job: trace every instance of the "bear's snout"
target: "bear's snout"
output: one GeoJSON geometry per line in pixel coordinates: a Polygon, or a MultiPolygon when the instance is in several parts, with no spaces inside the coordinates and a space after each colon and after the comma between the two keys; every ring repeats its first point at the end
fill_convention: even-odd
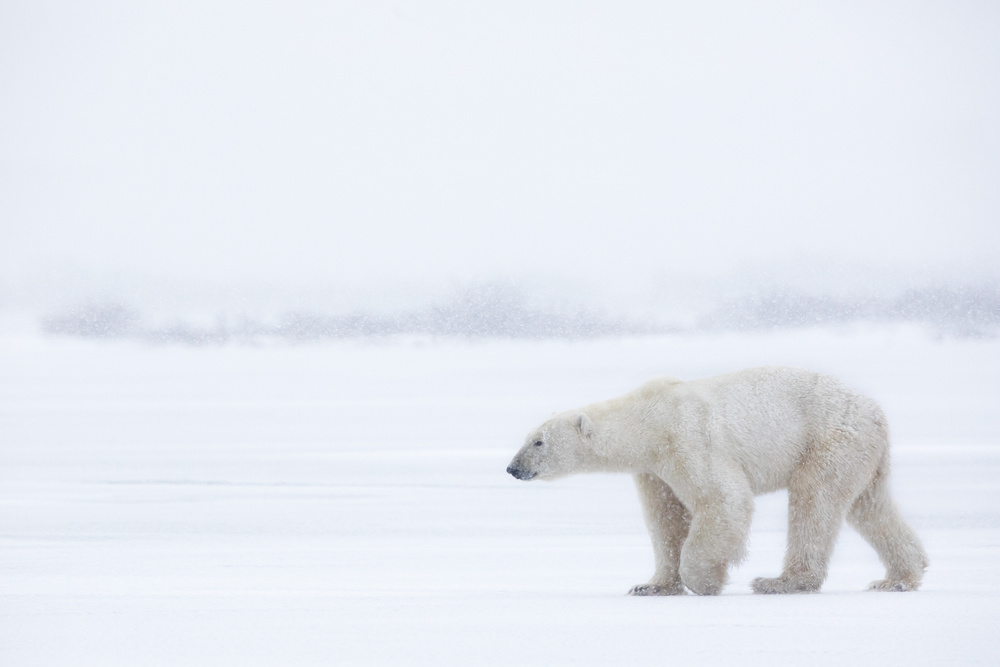
{"type": "Polygon", "coordinates": [[[528,480],[534,477],[536,473],[521,469],[513,463],[507,467],[506,472],[518,479],[523,480],[528,480]]]}

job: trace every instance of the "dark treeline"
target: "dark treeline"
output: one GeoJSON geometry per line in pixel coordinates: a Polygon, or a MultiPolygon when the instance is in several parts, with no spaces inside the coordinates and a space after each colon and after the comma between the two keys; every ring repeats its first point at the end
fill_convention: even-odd
{"type": "Polygon", "coordinates": [[[939,334],[959,337],[980,336],[992,337],[1000,334],[1000,287],[991,284],[955,287],[948,286],[911,289],[892,297],[847,298],[780,290],[753,292],[706,309],[708,313],[687,327],[643,318],[612,316],[581,308],[562,309],[531,304],[521,290],[506,284],[491,284],[469,289],[441,302],[389,314],[360,310],[334,316],[298,310],[269,320],[247,316],[219,317],[212,326],[196,325],[178,318],[170,324],[152,325],[145,323],[141,312],[123,304],[92,302],[42,319],[43,330],[49,333],[96,338],[126,338],[162,342],[205,344],[272,339],[293,341],[404,336],[408,335],[465,338],[569,339],[707,331],[754,331],[821,326],[840,326],[855,323],[913,323],[925,325],[939,334]]]}

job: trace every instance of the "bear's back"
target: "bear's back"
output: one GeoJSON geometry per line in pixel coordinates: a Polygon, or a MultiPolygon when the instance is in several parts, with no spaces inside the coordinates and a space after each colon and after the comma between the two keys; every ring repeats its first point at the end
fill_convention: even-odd
{"type": "Polygon", "coordinates": [[[784,487],[804,452],[816,439],[824,410],[818,403],[817,388],[823,378],[820,374],[795,368],[777,367],[761,367],[687,383],[706,403],[708,445],[715,455],[730,460],[745,471],[755,493],[765,493],[784,487]]]}

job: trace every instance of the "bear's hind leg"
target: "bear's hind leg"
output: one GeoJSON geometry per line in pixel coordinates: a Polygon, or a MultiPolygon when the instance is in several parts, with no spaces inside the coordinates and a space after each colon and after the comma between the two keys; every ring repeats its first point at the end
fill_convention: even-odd
{"type": "Polygon", "coordinates": [[[903,519],[889,493],[888,486],[888,456],[885,456],[879,466],[872,481],[854,502],[847,517],[849,522],[876,551],[887,571],[885,579],[876,581],[869,586],[870,590],[898,591],[912,591],[918,588],[929,561],[918,537],[903,519]]]}
{"type": "Polygon", "coordinates": [[[685,594],[685,590],[679,572],[681,550],[690,526],[690,514],[666,483],[656,475],[645,473],[633,475],[642,505],[644,517],[653,547],[655,560],[655,573],[648,583],[635,586],[629,591],[629,595],[644,596],[685,594]]]}
{"type": "Polygon", "coordinates": [[[788,542],[783,572],[778,578],[756,578],[750,583],[753,591],[760,594],[775,594],[817,592],[826,578],[829,561],[850,500],[833,488],[816,484],[811,480],[801,480],[798,484],[789,484],[788,542]]]}

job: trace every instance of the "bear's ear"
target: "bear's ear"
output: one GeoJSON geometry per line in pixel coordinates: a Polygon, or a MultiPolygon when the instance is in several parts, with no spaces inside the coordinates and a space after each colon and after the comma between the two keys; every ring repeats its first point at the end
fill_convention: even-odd
{"type": "Polygon", "coordinates": [[[584,412],[577,417],[576,426],[580,433],[586,437],[589,437],[593,432],[593,424],[589,417],[584,412]]]}

